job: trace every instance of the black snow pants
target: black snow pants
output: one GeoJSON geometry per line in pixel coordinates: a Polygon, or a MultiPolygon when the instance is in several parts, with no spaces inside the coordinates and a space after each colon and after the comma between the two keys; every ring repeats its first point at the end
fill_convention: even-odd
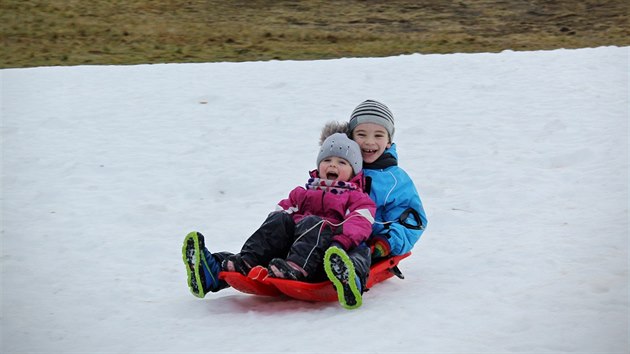
{"type": "MultiPolygon", "coordinates": [[[[307,281],[319,281],[327,279],[323,268],[323,256],[330,244],[333,236],[333,228],[320,217],[316,216],[308,216],[295,223],[292,216],[284,212],[275,212],[270,214],[260,227],[245,242],[240,252],[242,259],[252,266],[259,265],[266,266],[274,258],[281,258],[294,263],[303,268],[308,274],[307,281]]],[[[365,285],[370,265],[370,255],[369,248],[363,244],[347,253],[355,265],[355,269],[362,281],[365,285]]]]}
{"type": "MultiPolygon", "coordinates": [[[[333,234],[333,230],[330,225],[322,222],[322,218],[315,216],[307,216],[296,224],[291,215],[284,212],[272,212],[263,223],[245,242],[240,252],[242,259],[252,266],[260,265],[267,267],[269,262],[274,258],[282,258],[301,266],[309,275],[306,280],[313,282],[325,280],[326,276],[323,267],[323,257],[326,250],[330,245],[333,234]]],[[[365,288],[370,269],[371,261],[369,247],[363,243],[347,252],[354,265],[355,270],[365,288]]],[[[232,253],[220,252],[212,254],[221,262],[232,253]]],[[[223,280],[223,287],[229,286],[223,280]]],[[[341,228],[336,231],[341,233],[341,228]]]]}
{"type": "Polygon", "coordinates": [[[273,258],[281,258],[293,262],[301,267],[309,274],[306,280],[313,281],[322,279],[323,274],[323,254],[331,242],[332,228],[319,217],[315,216],[306,216],[296,224],[291,215],[283,212],[275,212],[270,214],[260,227],[246,240],[240,252],[242,259],[252,266],[261,265],[266,267],[273,258]]]}

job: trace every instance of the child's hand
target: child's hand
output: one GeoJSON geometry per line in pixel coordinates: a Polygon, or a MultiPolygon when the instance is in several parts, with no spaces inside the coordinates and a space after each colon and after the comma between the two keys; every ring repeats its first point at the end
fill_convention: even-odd
{"type": "Polygon", "coordinates": [[[372,257],[374,258],[387,257],[391,252],[391,248],[389,243],[384,235],[375,235],[368,240],[367,243],[372,253],[372,257]]]}

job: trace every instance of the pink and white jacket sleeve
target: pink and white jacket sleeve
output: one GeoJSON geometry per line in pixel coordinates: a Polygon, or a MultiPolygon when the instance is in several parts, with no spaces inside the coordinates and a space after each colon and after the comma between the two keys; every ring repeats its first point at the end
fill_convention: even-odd
{"type": "Polygon", "coordinates": [[[349,250],[357,246],[368,239],[371,234],[376,209],[375,204],[369,196],[362,192],[353,192],[348,208],[348,212],[342,226],[341,233],[334,236],[332,241],[341,244],[345,250],[349,250]]]}

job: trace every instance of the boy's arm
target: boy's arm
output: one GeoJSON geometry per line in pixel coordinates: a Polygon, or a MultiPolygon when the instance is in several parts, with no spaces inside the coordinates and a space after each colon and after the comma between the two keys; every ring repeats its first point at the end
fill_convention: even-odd
{"type": "Polygon", "coordinates": [[[373,235],[369,243],[373,250],[376,256],[385,256],[391,253],[397,255],[404,254],[410,251],[421,236],[427,224],[427,220],[423,205],[412,181],[409,179],[395,191],[392,202],[385,204],[382,213],[383,223],[376,223],[373,228],[373,235]]]}

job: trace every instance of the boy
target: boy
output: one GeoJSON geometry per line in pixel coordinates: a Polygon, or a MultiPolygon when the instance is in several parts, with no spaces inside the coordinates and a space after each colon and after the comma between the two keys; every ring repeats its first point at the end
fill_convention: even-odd
{"type": "Polygon", "coordinates": [[[363,170],[366,181],[364,190],[369,193],[377,208],[371,236],[367,244],[348,250],[333,245],[326,252],[324,262],[328,277],[335,284],[341,304],[361,304],[361,294],[367,281],[371,260],[396,255],[401,255],[410,251],[421,236],[427,224],[427,218],[420,198],[413,182],[405,171],[399,167],[396,146],[393,142],[394,130],[394,118],[388,107],[378,101],[366,100],[357,106],[351,114],[349,122],[340,124],[333,122],[326,125],[322,131],[322,139],[334,132],[344,132],[360,146],[363,162],[363,170]],[[356,291],[348,279],[360,279],[361,286],[356,291]]]}

